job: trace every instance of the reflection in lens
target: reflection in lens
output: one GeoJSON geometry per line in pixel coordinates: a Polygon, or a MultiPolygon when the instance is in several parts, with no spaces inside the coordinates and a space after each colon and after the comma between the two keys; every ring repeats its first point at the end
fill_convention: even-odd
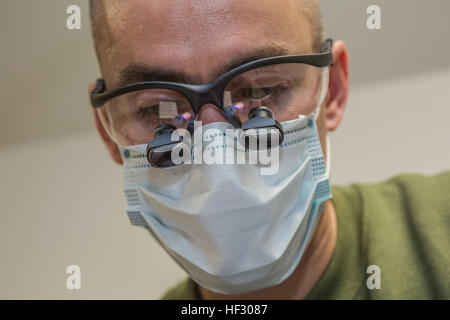
{"type": "Polygon", "coordinates": [[[242,110],[243,110],[245,105],[243,104],[245,103],[239,102],[235,103],[237,104],[232,104],[233,109],[242,110]]]}
{"type": "Polygon", "coordinates": [[[178,125],[190,120],[193,118],[193,114],[188,112],[185,112],[185,113],[178,115],[173,119],[173,123],[178,125]]]}

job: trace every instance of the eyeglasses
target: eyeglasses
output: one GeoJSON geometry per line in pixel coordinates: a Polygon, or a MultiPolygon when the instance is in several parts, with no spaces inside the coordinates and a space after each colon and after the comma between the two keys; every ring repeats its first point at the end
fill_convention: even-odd
{"type": "Polygon", "coordinates": [[[278,56],[261,59],[244,64],[223,74],[210,83],[198,85],[172,82],[154,81],[136,83],[108,91],[103,80],[99,78],[90,97],[92,107],[99,109],[99,116],[109,135],[120,146],[147,144],[156,137],[155,132],[161,132],[161,128],[177,128],[188,129],[205,104],[214,104],[235,127],[240,128],[255,116],[262,115],[276,119],[276,123],[294,119],[301,115],[309,115],[316,109],[328,84],[323,81],[332,62],[332,40],[327,38],[320,53],[316,54],[288,55],[278,56]]]}

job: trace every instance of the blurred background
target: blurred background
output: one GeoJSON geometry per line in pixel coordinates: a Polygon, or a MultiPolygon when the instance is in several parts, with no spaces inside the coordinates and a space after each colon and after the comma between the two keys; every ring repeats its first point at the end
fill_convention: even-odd
{"type": "MultiPolygon", "coordinates": [[[[100,76],[90,34],[87,0],[39,0],[1,0],[0,8],[0,299],[158,299],[165,290],[186,277],[185,273],[172,261],[143,228],[132,227],[125,212],[125,198],[122,192],[121,167],[114,164],[96,133],[87,94],[88,83],[100,76]],[[81,7],[81,30],[67,30],[66,25],[66,9],[71,3],[81,7]],[[73,264],[81,267],[81,290],[67,290],[66,285],[66,267],[73,264]]],[[[322,0],[326,36],[346,41],[349,51],[351,89],[345,118],[340,128],[331,134],[332,150],[332,184],[339,184],[379,182],[401,173],[420,173],[430,175],[450,169],[450,43],[447,39],[450,28],[450,0],[423,1],[419,0],[322,0]],[[367,7],[373,4],[381,6],[382,30],[367,30],[367,7]]]]}

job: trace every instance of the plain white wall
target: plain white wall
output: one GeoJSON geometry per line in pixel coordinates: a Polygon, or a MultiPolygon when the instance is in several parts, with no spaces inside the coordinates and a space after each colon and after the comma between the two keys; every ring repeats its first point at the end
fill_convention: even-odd
{"type": "MultiPolygon", "coordinates": [[[[121,167],[114,165],[94,131],[0,149],[0,192],[1,196],[0,209],[0,298],[108,299],[113,298],[157,299],[169,287],[185,277],[184,273],[155,242],[145,229],[131,226],[125,213],[125,198],[121,190],[121,167]],[[80,265],[82,273],[82,290],[68,291],[65,286],[66,277],[65,268],[72,264],[80,265]]],[[[345,119],[338,131],[331,135],[332,149],[332,180],[334,184],[344,184],[356,181],[373,182],[382,180],[399,173],[410,172],[431,174],[450,169],[450,69],[442,71],[389,80],[352,88],[345,119]]]]}
{"type": "Polygon", "coordinates": [[[350,95],[346,112],[343,122],[336,132],[331,134],[332,162],[331,166],[333,182],[340,184],[347,184],[353,182],[374,182],[384,180],[395,174],[414,172],[426,174],[433,174],[450,169],[450,68],[439,71],[412,75],[384,80],[350,88],[350,95]]]}

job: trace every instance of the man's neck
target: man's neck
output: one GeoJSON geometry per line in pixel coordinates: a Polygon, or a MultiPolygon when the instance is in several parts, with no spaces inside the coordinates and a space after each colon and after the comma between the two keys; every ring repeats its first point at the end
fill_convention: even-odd
{"type": "Polygon", "coordinates": [[[335,209],[330,199],[328,200],[317,228],[315,234],[296,269],[290,277],[283,282],[275,286],[244,294],[232,295],[219,294],[208,290],[199,285],[199,289],[204,300],[227,300],[231,299],[236,300],[273,300],[277,299],[294,300],[304,299],[314,287],[326,269],[333,255],[335,249],[337,238],[337,226],[335,209]]]}

